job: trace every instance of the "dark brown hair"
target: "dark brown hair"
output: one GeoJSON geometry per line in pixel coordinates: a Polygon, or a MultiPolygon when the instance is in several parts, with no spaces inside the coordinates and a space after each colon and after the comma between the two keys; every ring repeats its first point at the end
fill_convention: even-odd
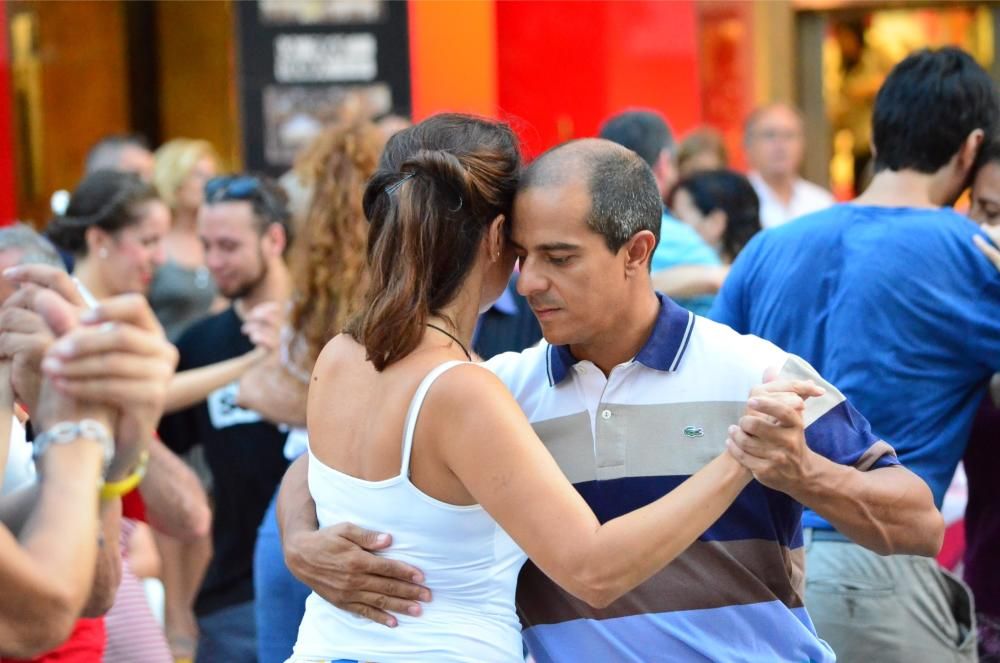
{"type": "Polygon", "coordinates": [[[58,247],[80,257],[87,254],[86,230],[94,225],[113,235],[125,228],[139,222],[142,218],[144,211],[143,205],[150,201],[159,200],[156,190],[133,173],[110,170],[99,170],[85,176],[73,193],[65,213],[50,220],[46,229],[46,236],[58,247]]]}
{"type": "Polygon", "coordinates": [[[516,136],[507,124],[465,115],[439,114],[394,135],[387,144],[377,170],[367,186],[363,200],[364,212],[370,223],[367,257],[370,282],[360,313],[348,324],[347,332],[366,348],[368,358],[379,372],[409,354],[419,343],[428,317],[450,303],[459,290],[474,263],[485,229],[499,214],[509,218],[520,169],[520,154],[516,136]]]}

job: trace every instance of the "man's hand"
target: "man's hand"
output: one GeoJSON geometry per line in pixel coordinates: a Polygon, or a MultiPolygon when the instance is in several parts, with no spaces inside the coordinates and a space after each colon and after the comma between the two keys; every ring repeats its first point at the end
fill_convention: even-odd
{"type": "MultiPolygon", "coordinates": [[[[41,432],[62,421],[78,421],[85,418],[96,419],[113,430],[115,422],[118,418],[118,412],[113,406],[87,398],[80,398],[65,393],[57,387],[52,377],[43,374],[36,407],[31,413],[32,419],[41,432]]],[[[52,290],[39,289],[31,304],[54,335],[69,334],[77,322],[78,309],[52,290]]],[[[52,352],[53,344],[45,353],[46,358],[52,352]]]]}
{"type": "Polygon", "coordinates": [[[391,536],[369,531],[347,523],[342,523],[331,527],[310,531],[289,532],[282,538],[286,565],[296,577],[333,605],[389,627],[395,627],[399,623],[389,612],[418,616],[422,613],[419,601],[431,601],[431,591],[421,585],[424,580],[422,573],[410,565],[373,554],[369,551],[385,550],[391,543],[391,536]]]}
{"type": "Polygon", "coordinates": [[[3,277],[22,286],[30,284],[46,290],[51,290],[55,292],[72,305],[79,308],[86,308],[86,304],[72,277],[63,269],[48,265],[38,264],[14,266],[3,271],[3,277]]]}
{"type": "Polygon", "coordinates": [[[1000,251],[994,245],[1000,245],[1000,226],[991,226],[983,223],[979,228],[992,240],[993,246],[979,235],[973,236],[973,241],[989,260],[993,263],[997,270],[1000,270],[1000,251]]]}
{"type": "Polygon", "coordinates": [[[37,407],[42,376],[40,366],[44,354],[55,340],[55,336],[41,316],[35,310],[35,297],[44,290],[33,285],[23,286],[15,293],[11,295],[0,310],[0,358],[11,360],[11,382],[16,399],[25,405],[29,411],[34,411],[37,407]]]}
{"type": "Polygon", "coordinates": [[[811,475],[810,464],[814,453],[806,446],[803,416],[806,398],[822,396],[826,392],[811,381],[791,380],[771,380],[753,389],[747,404],[747,412],[740,420],[738,425],[730,426],[727,447],[730,453],[751,472],[760,483],[773,489],[788,493],[794,487],[799,485],[811,475]]]}

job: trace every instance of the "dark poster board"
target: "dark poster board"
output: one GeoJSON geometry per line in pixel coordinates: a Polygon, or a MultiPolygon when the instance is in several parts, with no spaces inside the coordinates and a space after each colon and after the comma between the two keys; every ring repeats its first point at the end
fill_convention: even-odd
{"type": "Polygon", "coordinates": [[[332,116],[336,108],[347,99],[374,115],[392,112],[409,115],[411,106],[407,4],[397,0],[255,0],[236,2],[239,61],[238,65],[245,161],[247,170],[279,175],[290,167],[295,154],[332,116]]]}

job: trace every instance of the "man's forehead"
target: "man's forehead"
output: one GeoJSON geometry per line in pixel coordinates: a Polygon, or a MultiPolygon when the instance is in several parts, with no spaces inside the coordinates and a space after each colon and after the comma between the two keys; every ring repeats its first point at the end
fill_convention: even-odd
{"type": "Polygon", "coordinates": [[[218,226],[251,228],[254,222],[254,213],[252,205],[249,201],[229,200],[209,204],[205,204],[200,208],[198,217],[199,225],[206,228],[218,226]]]}
{"type": "Polygon", "coordinates": [[[977,173],[973,183],[974,188],[978,194],[980,189],[984,192],[989,191],[996,194],[1000,192],[1000,163],[991,161],[984,164],[977,173]]]}
{"type": "Polygon", "coordinates": [[[801,117],[793,110],[783,105],[777,105],[764,111],[758,121],[758,125],[778,125],[787,126],[789,125],[798,127],[802,125],[801,117]]]}
{"type": "Polygon", "coordinates": [[[532,187],[518,194],[513,214],[511,240],[518,248],[526,250],[550,250],[557,246],[564,248],[571,246],[579,247],[586,244],[591,235],[598,240],[602,238],[588,224],[590,201],[586,191],[576,187],[565,190],[549,187],[532,187]]]}

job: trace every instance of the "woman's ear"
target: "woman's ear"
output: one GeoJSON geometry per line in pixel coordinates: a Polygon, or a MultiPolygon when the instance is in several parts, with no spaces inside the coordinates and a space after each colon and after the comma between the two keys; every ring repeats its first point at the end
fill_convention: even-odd
{"type": "Polygon", "coordinates": [[[108,248],[112,240],[111,235],[103,229],[95,225],[91,225],[85,231],[84,237],[88,256],[101,257],[106,257],[108,253],[108,248]]]}
{"type": "Polygon", "coordinates": [[[728,218],[726,212],[721,209],[715,209],[705,216],[702,222],[703,236],[708,244],[715,246],[721,244],[723,238],[728,224],[728,218]]]}
{"type": "Polygon", "coordinates": [[[506,217],[502,214],[498,214],[490,223],[487,234],[488,248],[491,259],[499,259],[503,252],[507,237],[506,230],[506,217]]]}

